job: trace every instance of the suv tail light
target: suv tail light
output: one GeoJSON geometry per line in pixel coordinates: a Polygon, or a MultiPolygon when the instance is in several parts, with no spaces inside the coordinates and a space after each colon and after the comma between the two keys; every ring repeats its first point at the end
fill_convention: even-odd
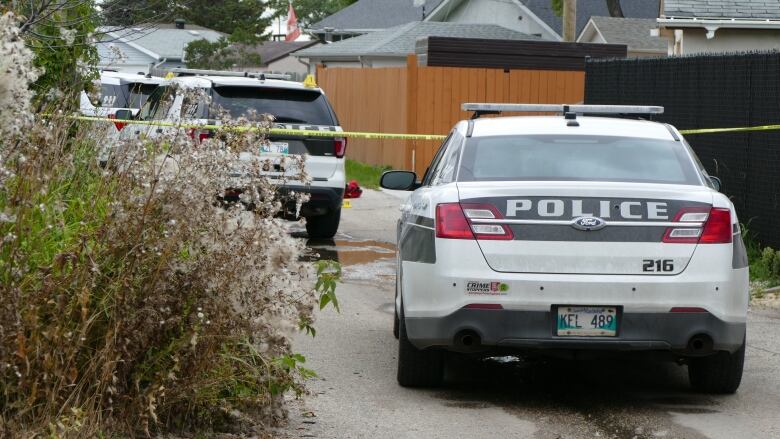
{"type": "Polygon", "coordinates": [[[689,209],[683,209],[675,216],[674,222],[680,222],[703,223],[702,228],[692,224],[691,227],[679,227],[667,228],[666,232],[663,239],[663,243],[694,243],[705,244],[728,243],[732,243],[732,230],[730,210],[725,208],[691,208],[689,209]]]}
{"type": "Polygon", "coordinates": [[[338,158],[343,158],[345,154],[347,146],[347,138],[334,138],[334,155],[338,158]]]}
{"type": "Polygon", "coordinates": [[[193,140],[197,140],[200,143],[207,139],[212,137],[213,133],[209,130],[201,130],[192,128],[187,131],[189,135],[193,140]]]}
{"type": "Polygon", "coordinates": [[[514,238],[511,230],[505,225],[497,224],[476,223],[472,220],[485,219],[499,219],[504,218],[494,206],[486,204],[475,204],[443,203],[436,206],[436,234],[437,238],[454,239],[501,240],[510,240],[514,238]]]}
{"type": "MultiPolygon", "coordinates": [[[[121,131],[127,124],[128,123],[116,121],[118,122],[114,122],[114,124],[118,131],[121,131]]],[[[116,114],[109,114],[108,117],[110,119],[116,119],[116,114]]]]}

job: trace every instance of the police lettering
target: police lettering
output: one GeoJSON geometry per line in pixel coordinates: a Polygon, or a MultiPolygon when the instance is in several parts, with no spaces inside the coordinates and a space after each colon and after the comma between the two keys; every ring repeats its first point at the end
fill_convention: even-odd
{"type": "Polygon", "coordinates": [[[544,199],[536,201],[525,199],[511,199],[507,201],[506,217],[523,217],[558,218],[563,217],[568,213],[572,218],[581,217],[597,216],[603,219],[611,219],[640,220],[644,219],[655,220],[669,220],[667,202],[649,202],[631,201],[611,202],[607,200],[588,203],[590,207],[584,207],[583,200],[570,200],[566,201],[553,199],[544,199]]]}

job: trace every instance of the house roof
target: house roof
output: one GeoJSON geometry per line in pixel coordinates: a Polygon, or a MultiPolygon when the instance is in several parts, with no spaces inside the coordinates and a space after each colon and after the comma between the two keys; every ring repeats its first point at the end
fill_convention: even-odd
{"type": "Polygon", "coordinates": [[[241,45],[242,49],[250,53],[256,54],[260,56],[261,65],[266,66],[275,61],[285,57],[298,50],[312,46],[320,42],[315,41],[297,41],[293,42],[277,41],[268,41],[261,44],[251,46],[245,45],[241,45]]]}
{"type": "MultiPolygon", "coordinates": [[[[595,16],[590,19],[597,32],[603,37],[606,43],[615,44],[625,44],[629,50],[642,51],[656,51],[666,53],[667,47],[667,40],[650,35],[650,30],[658,27],[655,19],[648,19],[624,18],[595,16]]],[[[581,37],[585,32],[585,28],[579,36],[581,37]]]]}
{"type": "Polygon", "coordinates": [[[727,18],[750,19],[780,19],[780,2],[776,0],[741,0],[737,2],[730,0],[664,0],[664,17],[687,18],[705,18],[710,19],[727,18]]]}
{"type": "MultiPolygon", "coordinates": [[[[337,30],[363,30],[367,31],[383,29],[415,21],[421,21],[423,17],[422,7],[415,7],[412,0],[360,0],[310,26],[308,30],[314,31],[321,30],[327,27],[337,30]]],[[[425,7],[426,13],[431,11],[444,0],[427,0],[425,7]]]]}
{"type": "Polygon", "coordinates": [[[385,30],[373,32],[334,43],[316,46],[296,52],[292,55],[299,57],[315,58],[329,57],[386,56],[404,56],[415,53],[416,39],[433,36],[492,39],[519,40],[538,40],[538,37],[526,34],[496,25],[487,24],[469,24],[438,22],[422,22],[418,21],[397,26],[385,30]]]}
{"type": "Polygon", "coordinates": [[[125,43],[159,60],[165,59],[174,60],[182,58],[186,45],[193,41],[205,39],[213,43],[225,35],[223,33],[199,26],[185,25],[185,29],[178,29],[172,24],[150,24],[142,27],[130,28],[106,27],[100,28],[99,32],[103,34],[102,41],[117,41],[125,43]]]}
{"type": "MultiPolygon", "coordinates": [[[[649,18],[654,19],[658,18],[660,9],[659,4],[659,0],[621,0],[620,2],[623,13],[626,18],[649,18]]],[[[522,3],[533,13],[560,35],[562,34],[562,17],[557,16],[553,11],[551,4],[551,0],[518,0],[522,3]]],[[[610,16],[609,11],[605,0],[583,0],[577,2],[576,8],[577,22],[577,28],[576,33],[578,36],[592,16],[610,16]]]]}

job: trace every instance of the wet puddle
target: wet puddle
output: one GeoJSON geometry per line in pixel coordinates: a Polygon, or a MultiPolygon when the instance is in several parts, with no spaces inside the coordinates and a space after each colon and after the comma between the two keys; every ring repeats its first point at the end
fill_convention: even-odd
{"type": "Polygon", "coordinates": [[[395,274],[396,245],[384,242],[369,240],[361,240],[345,239],[337,235],[336,239],[326,240],[307,240],[306,244],[309,250],[304,259],[309,261],[324,260],[332,260],[340,263],[342,267],[342,279],[347,280],[370,281],[393,281],[395,274]]]}
{"type": "Polygon", "coordinates": [[[394,260],[396,252],[396,247],[392,244],[376,241],[357,241],[338,239],[333,240],[307,240],[307,246],[311,250],[309,255],[307,255],[310,260],[333,260],[338,262],[344,267],[366,264],[372,263],[384,259],[389,259],[394,260]]]}

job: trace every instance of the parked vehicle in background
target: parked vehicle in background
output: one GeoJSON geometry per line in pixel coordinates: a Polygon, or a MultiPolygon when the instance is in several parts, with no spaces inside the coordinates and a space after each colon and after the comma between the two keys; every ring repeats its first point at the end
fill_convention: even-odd
{"type": "MultiPolygon", "coordinates": [[[[136,117],[137,120],[171,122],[177,124],[207,125],[217,123],[220,116],[227,115],[233,119],[252,113],[273,115],[275,127],[315,131],[343,132],[336,115],[322,90],[316,86],[280,79],[273,79],[272,75],[180,69],[173,70],[181,75],[160,84],[136,117]],[[181,89],[192,90],[190,94],[180,93],[181,89]]],[[[313,238],[332,238],[338,230],[345,186],[344,158],[347,144],[346,138],[290,135],[271,135],[265,144],[257,145],[257,157],[272,159],[272,168],[266,174],[271,178],[285,180],[279,190],[310,193],[310,200],[302,205],[299,213],[291,208],[289,213],[305,217],[307,233],[313,238]],[[302,171],[292,166],[283,167],[281,161],[287,155],[301,155],[305,157],[305,172],[312,179],[308,185],[295,181],[302,171]]],[[[132,125],[122,136],[143,136],[154,138],[179,129],[175,127],[132,125]]],[[[215,134],[208,130],[189,130],[191,136],[200,142],[215,134]]]]}
{"type": "Polygon", "coordinates": [[[734,393],[740,385],[743,370],[748,298],[748,261],[734,205],[719,189],[720,181],[708,175],[679,131],[667,124],[607,117],[582,117],[582,113],[659,113],[660,107],[469,104],[463,108],[479,113],[540,111],[561,112],[566,116],[499,117],[458,122],[435,156],[420,184],[412,171],[388,171],[381,179],[383,188],[414,191],[403,206],[398,231],[396,334],[399,338],[398,381],[402,386],[429,386],[441,383],[446,350],[491,355],[503,353],[537,356],[561,355],[571,357],[603,355],[608,352],[643,352],[687,364],[691,386],[702,392],[734,393]]]}
{"type": "Polygon", "coordinates": [[[93,104],[85,90],[80,95],[80,111],[84,116],[105,117],[115,117],[118,110],[127,109],[135,116],[159,84],[163,82],[163,78],[142,74],[133,74],[110,71],[102,71],[100,78],[100,88],[98,101],[93,104]]]}

